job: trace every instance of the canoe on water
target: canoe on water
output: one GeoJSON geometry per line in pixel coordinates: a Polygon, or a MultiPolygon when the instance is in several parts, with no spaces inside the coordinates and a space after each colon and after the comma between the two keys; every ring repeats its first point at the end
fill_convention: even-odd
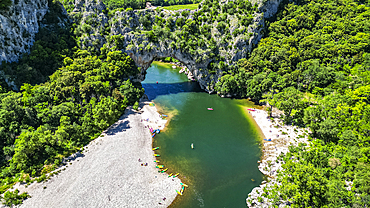
{"type": "Polygon", "coordinates": [[[213,108],[207,108],[208,110],[213,111],[213,108]]]}
{"type": "Polygon", "coordinates": [[[156,147],[151,150],[156,150],[160,148],[158,147],[156,147]]]}
{"type": "Polygon", "coordinates": [[[189,186],[183,183],[179,183],[183,186],[186,187],[187,187],[189,186]]]}

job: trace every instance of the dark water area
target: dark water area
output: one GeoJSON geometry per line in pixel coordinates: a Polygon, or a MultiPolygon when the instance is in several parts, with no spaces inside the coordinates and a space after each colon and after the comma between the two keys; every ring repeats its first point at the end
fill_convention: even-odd
{"type": "Polygon", "coordinates": [[[261,156],[261,133],[246,113],[245,106],[252,105],[247,100],[236,100],[221,98],[216,95],[210,95],[202,91],[196,82],[188,82],[186,76],[178,73],[178,69],[172,69],[170,65],[154,62],[147,71],[146,80],[142,83],[149,98],[153,100],[162,112],[172,116],[164,132],[155,137],[153,145],[161,147],[156,152],[161,155],[159,164],[164,164],[166,168],[169,168],[168,173],[180,173],[179,178],[187,185],[182,196],[179,195],[171,206],[175,208],[200,207],[229,207],[233,208],[246,207],[246,199],[251,190],[260,184],[264,176],[258,169],[258,161],[261,156]],[[213,111],[206,110],[213,107],[213,111]],[[194,149],[190,148],[193,142],[194,149]]]}

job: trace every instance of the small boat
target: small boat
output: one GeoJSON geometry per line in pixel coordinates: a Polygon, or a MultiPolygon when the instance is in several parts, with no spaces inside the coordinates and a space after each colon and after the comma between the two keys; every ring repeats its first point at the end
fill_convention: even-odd
{"type": "Polygon", "coordinates": [[[192,142],[191,144],[191,148],[194,149],[194,146],[192,142]]]}
{"type": "Polygon", "coordinates": [[[213,108],[207,108],[207,110],[212,111],[213,111],[213,108]]]}
{"type": "Polygon", "coordinates": [[[183,183],[179,183],[183,186],[186,187],[187,187],[189,186],[183,183]]]}
{"type": "Polygon", "coordinates": [[[172,173],[167,177],[171,177],[173,173],[172,173]]]}
{"type": "Polygon", "coordinates": [[[156,147],[151,150],[156,150],[160,148],[158,147],[156,147]]]}
{"type": "Polygon", "coordinates": [[[174,69],[176,69],[176,66],[174,65],[171,67],[174,69]]]}
{"type": "Polygon", "coordinates": [[[250,111],[255,111],[255,109],[246,109],[250,111]]]}
{"type": "MultiPolygon", "coordinates": [[[[180,189],[182,190],[180,192],[182,196],[184,189],[180,189]]],[[[183,187],[182,186],[182,188],[183,188],[183,187]]]]}
{"type": "Polygon", "coordinates": [[[158,154],[154,154],[154,156],[159,157],[161,155],[158,154]]]}
{"type": "Polygon", "coordinates": [[[160,133],[160,129],[156,129],[156,134],[159,134],[160,133]]]}
{"type": "Polygon", "coordinates": [[[176,190],[176,192],[180,195],[182,195],[182,193],[176,190]]]}
{"type": "Polygon", "coordinates": [[[167,168],[161,171],[163,173],[167,171],[169,169],[167,168]]]}
{"type": "Polygon", "coordinates": [[[164,167],[164,165],[158,165],[155,167],[160,169],[164,167]]]}
{"type": "Polygon", "coordinates": [[[177,177],[179,174],[180,173],[175,173],[177,174],[173,175],[173,178],[177,177]]]}
{"type": "Polygon", "coordinates": [[[157,163],[161,161],[157,160],[156,160],[153,162],[157,162],[157,163]]]}

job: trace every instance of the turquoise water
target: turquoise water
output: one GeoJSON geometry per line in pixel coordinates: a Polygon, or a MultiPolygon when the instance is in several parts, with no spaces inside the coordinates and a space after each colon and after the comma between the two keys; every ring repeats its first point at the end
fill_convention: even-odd
{"type": "Polygon", "coordinates": [[[164,132],[155,137],[153,146],[159,146],[160,164],[164,164],[169,169],[169,173],[180,173],[179,177],[185,183],[189,185],[182,196],[178,196],[171,206],[176,208],[199,207],[246,207],[246,199],[249,192],[261,183],[263,176],[258,169],[258,161],[261,156],[260,142],[261,134],[245,112],[242,105],[245,101],[221,98],[216,95],[210,95],[200,90],[197,82],[188,82],[186,76],[179,74],[177,70],[165,65],[158,65],[154,63],[147,71],[146,80],[142,83],[147,95],[157,104],[163,113],[169,114],[171,118],[164,132]],[[208,111],[207,107],[212,107],[214,111],[208,111]],[[194,143],[194,150],[189,146],[194,143]]]}

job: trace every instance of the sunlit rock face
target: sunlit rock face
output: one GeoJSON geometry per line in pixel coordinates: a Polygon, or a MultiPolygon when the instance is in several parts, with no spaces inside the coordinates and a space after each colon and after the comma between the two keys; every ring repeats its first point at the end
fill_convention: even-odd
{"type": "MultiPolygon", "coordinates": [[[[195,20],[195,11],[179,10],[175,11],[149,9],[137,11],[130,11],[120,10],[113,12],[108,10],[101,0],[76,0],[67,2],[72,9],[68,15],[79,25],[78,31],[84,31],[78,35],[78,44],[83,49],[95,48],[99,50],[107,41],[110,36],[121,34],[124,38],[118,49],[130,55],[141,70],[137,76],[131,78],[140,81],[145,80],[145,72],[155,58],[174,57],[184,64],[191,72],[194,77],[199,83],[202,89],[210,93],[215,92],[215,85],[224,72],[223,66],[235,65],[237,61],[247,56],[263,36],[264,19],[271,17],[276,13],[281,0],[252,0],[250,4],[258,6],[257,11],[251,14],[253,18],[248,25],[240,24],[238,14],[227,15],[226,20],[229,24],[225,30],[217,27],[218,21],[212,22],[202,20],[202,27],[206,25],[210,36],[205,36],[199,33],[198,46],[193,50],[180,47],[181,37],[176,36],[184,30],[183,26],[177,26],[176,21],[181,17],[185,22],[195,20]],[[162,35],[156,40],[149,38],[146,32],[154,29],[156,16],[172,21],[171,35],[162,35]],[[206,68],[212,63],[218,66],[210,70],[206,68]],[[147,17],[147,23],[143,25],[143,16],[147,17]],[[225,35],[229,35],[232,39],[224,40],[225,35]],[[216,52],[222,60],[214,57],[216,52]],[[209,42],[212,38],[213,46],[209,42]],[[186,11],[186,15],[181,14],[186,11]]],[[[8,11],[0,13],[0,61],[12,62],[17,61],[21,54],[27,52],[34,41],[35,35],[39,31],[40,22],[48,10],[48,0],[19,0],[17,4],[13,4],[8,11]]],[[[220,1],[221,6],[233,0],[220,1]]]]}
{"type": "Polygon", "coordinates": [[[28,52],[30,48],[35,40],[35,35],[39,30],[39,23],[47,12],[48,10],[48,0],[16,0],[18,1],[13,1],[13,3],[7,11],[0,11],[0,64],[2,61],[11,62],[17,61],[20,56],[24,53],[28,52]]]}

